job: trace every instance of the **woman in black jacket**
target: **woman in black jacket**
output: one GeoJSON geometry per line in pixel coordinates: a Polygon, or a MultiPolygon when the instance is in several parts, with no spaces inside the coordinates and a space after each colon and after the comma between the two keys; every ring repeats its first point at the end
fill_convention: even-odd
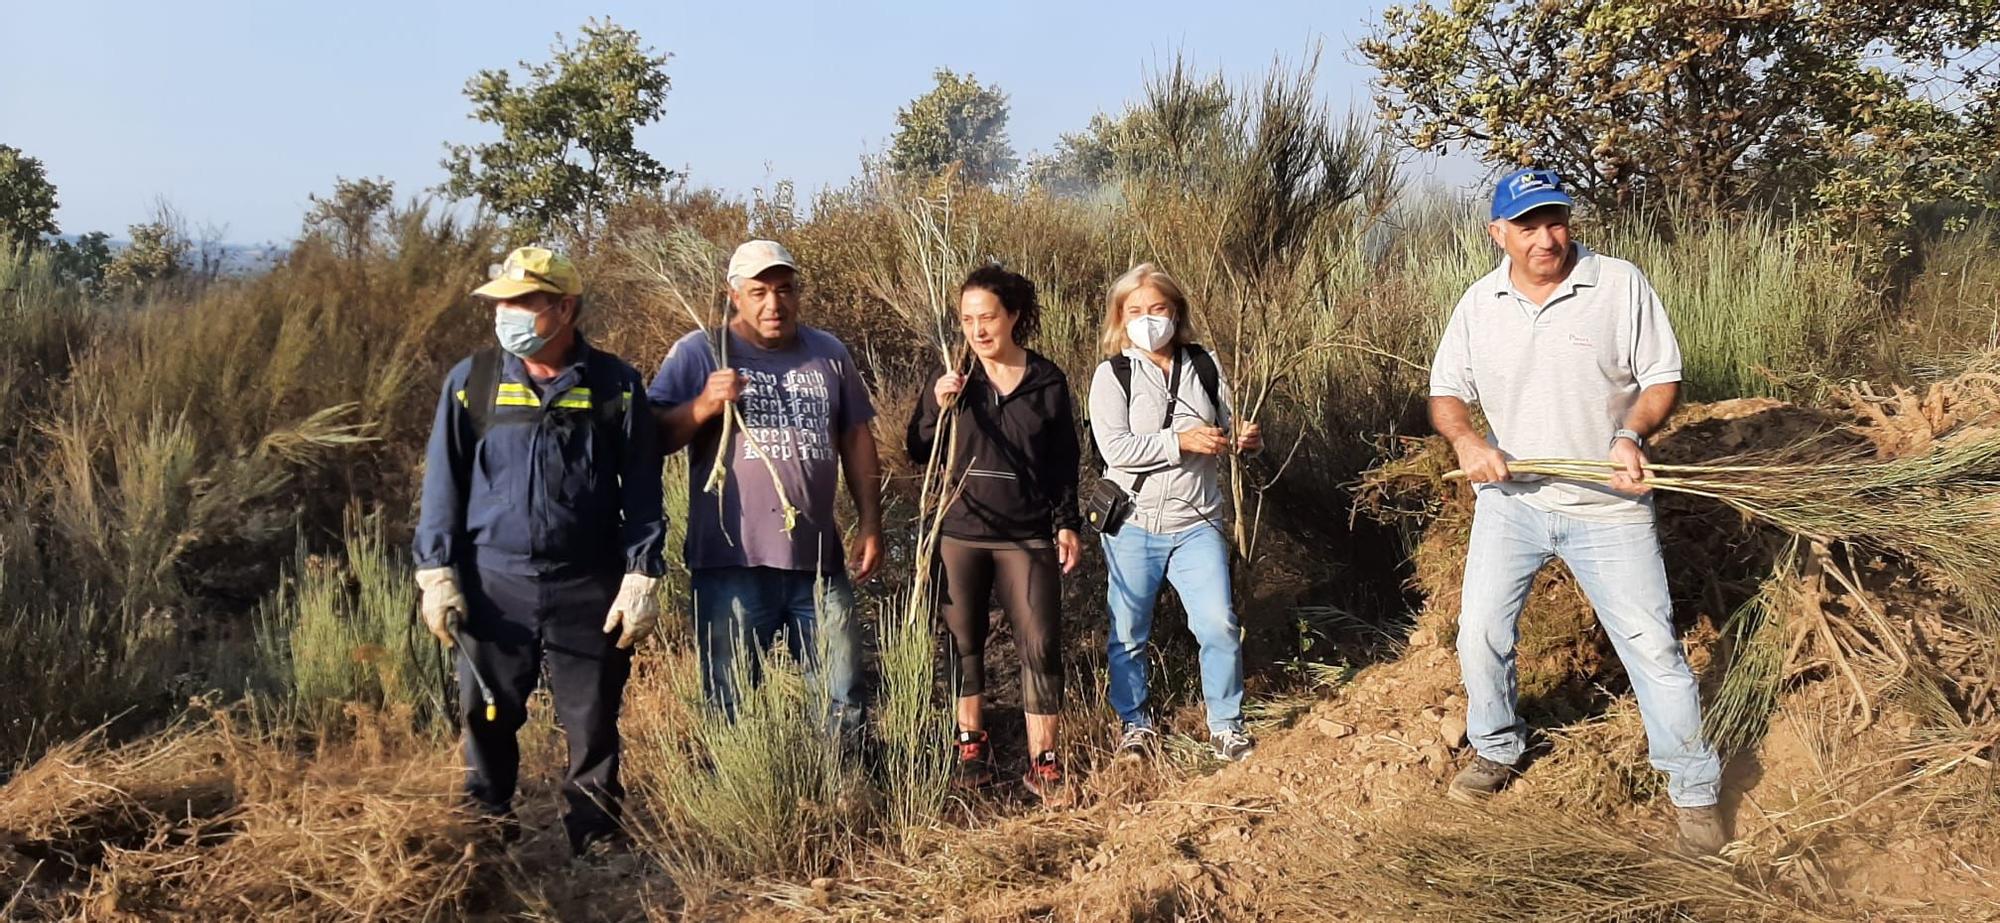
{"type": "Polygon", "coordinates": [[[948,371],[920,401],[907,432],[908,452],[915,464],[926,464],[934,449],[941,407],[959,406],[948,479],[956,494],[942,521],[938,554],[943,567],[942,604],[957,656],[958,782],[972,788],[992,780],[990,750],[981,715],[985,685],[984,648],[989,629],[989,600],[995,589],[1012,625],[1021,660],[1023,698],[1031,760],[1022,782],[1039,797],[1050,798],[1063,784],[1063,772],[1054,747],[1064,688],[1060,651],[1060,577],[1079,562],[1081,515],[1076,501],[1080,454],[1070,388],[1059,366],[1022,346],[1038,327],[1040,308],[1033,283],[1016,273],[991,265],[973,271],[961,286],[958,315],[973,358],[968,374],[948,371]]]}

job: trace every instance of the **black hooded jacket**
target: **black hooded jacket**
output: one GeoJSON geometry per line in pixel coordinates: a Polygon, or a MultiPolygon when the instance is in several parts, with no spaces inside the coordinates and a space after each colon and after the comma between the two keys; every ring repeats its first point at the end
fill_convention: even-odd
{"type": "MultiPolygon", "coordinates": [[[[941,533],[952,538],[981,541],[1051,539],[1059,529],[1081,530],[1082,520],[1077,497],[1081,457],[1071,393],[1064,372],[1052,362],[1030,350],[1025,375],[1011,393],[999,395],[986,375],[982,363],[974,361],[965,388],[957,397],[956,450],[948,482],[959,494],[942,521],[941,533]]],[[[913,462],[923,466],[931,457],[940,411],[933,388],[925,388],[907,430],[907,453],[913,462]]]]}

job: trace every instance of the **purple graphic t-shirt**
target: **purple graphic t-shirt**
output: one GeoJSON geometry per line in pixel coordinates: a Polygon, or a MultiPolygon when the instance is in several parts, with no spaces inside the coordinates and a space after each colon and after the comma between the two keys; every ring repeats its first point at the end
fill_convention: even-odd
{"type": "MultiPolygon", "coordinates": [[[[690,569],[749,566],[833,573],[843,568],[843,551],[834,509],[840,470],[839,435],[872,420],[874,411],[861,377],[846,347],[829,333],[800,324],[791,347],[775,350],[761,348],[729,332],[727,361],[744,379],[744,393],[737,406],[750,437],[775,469],[798,516],[789,536],[784,529],[784,512],[769,469],[748,444],[741,429],[732,430],[726,484],[719,510],[716,496],[705,491],[716,456],[719,421],[706,426],[691,444],[685,558],[690,569]]],[[[715,366],[706,331],[694,331],[674,343],[647,392],[653,406],[668,409],[698,397],[715,366]]]]}

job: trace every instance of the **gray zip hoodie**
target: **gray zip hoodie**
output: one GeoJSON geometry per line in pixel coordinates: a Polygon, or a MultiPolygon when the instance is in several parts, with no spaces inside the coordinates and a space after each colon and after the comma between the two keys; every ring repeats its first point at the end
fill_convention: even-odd
{"type": "Polygon", "coordinates": [[[1168,378],[1145,351],[1130,347],[1123,352],[1132,365],[1130,405],[1108,360],[1098,363],[1089,392],[1090,423],[1093,439],[1107,467],[1104,476],[1130,492],[1140,473],[1150,472],[1135,499],[1130,523],[1155,534],[1176,533],[1207,522],[1223,529],[1227,507],[1218,482],[1220,456],[1181,453],[1177,433],[1207,425],[1230,426],[1232,395],[1218,368],[1218,390],[1223,407],[1212,406],[1197,374],[1183,353],[1180,387],[1171,424],[1164,429],[1160,425],[1166,414],[1168,378]]]}

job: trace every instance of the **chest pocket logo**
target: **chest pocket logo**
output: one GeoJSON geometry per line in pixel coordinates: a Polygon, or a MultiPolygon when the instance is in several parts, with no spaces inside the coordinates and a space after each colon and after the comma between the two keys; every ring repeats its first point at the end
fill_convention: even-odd
{"type": "Polygon", "coordinates": [[[1596,347],[1593,341],[1585,337],[1573,333],[1567,335],[1567,342],[1573,348],[1584,350],[1592,350],[1596,347]]]}

